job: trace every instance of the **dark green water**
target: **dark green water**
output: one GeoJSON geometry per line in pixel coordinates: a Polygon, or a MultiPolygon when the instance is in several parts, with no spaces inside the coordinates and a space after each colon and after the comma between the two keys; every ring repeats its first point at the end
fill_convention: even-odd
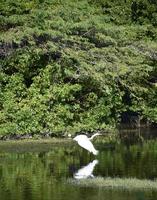
{"type": "Polygon", "coordinates": [[[93,169],[93,176],[112,177],[136,177],[140,179],[150,179],[152,180],[157,178],[157,141],[154,136],[148,140],[144,140],[144,137],[138,137],[135,141],[131,138],[136,138],[124,134],[120,143],[114,144],[107,144],[99,143],[95,144],[96,148],[99,149],[99,155],[95,157],[78,146],[74,144],[55,145],[47,144],[40,144],[35,147],[29,145],[20,147],[10,145],[6,147],[0,146],[0,200],[76,200],[96,200],[100,199],[113,200],[157,200],[157,191],[136,191],[110,190],[102,188],[91,188],[78,186],[67,183],[67,178],[73,178],[74,175],[81,167],[86,166],[91,162],[97,158],[98,162],[93,169]]]}

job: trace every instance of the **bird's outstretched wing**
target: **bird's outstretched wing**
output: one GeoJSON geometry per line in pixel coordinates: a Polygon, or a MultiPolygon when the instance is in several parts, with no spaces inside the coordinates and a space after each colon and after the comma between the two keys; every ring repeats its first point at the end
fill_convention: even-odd
{"type": "Polygon", "coordinates": [[[87,138],[88,139],[80,140],[79,139],[78,144],[82,147],[90,152],[91,152],[95,155],[97,155],[98,152],[94,147],[90,140],[87,138]]]}
{"type": "Polygon", "coordinates": [[[92,143],[89,138],[85,135],[80,135],[76,136],[73,140],[77,141],[77,143],[82,147],[90,152],[91,152],[95,155],[99,154],[98,153],[98,152],[94,147],[92,143]]]}

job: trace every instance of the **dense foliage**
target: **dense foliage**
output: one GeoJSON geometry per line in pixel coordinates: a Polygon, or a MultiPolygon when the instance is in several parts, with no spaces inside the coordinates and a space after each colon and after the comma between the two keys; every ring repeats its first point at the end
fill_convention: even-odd
{"type": "Polygon", "coordinates": [[[78,1],[70,0],[65,1],[61,0],[1,0],[0,11],[0,26],[1,30],[0,37],[1,46],[0,53],[1,62],[0,75],[0,135],[13,134],[24,134],[28,133],[35,134],[42,134],[49,133],[55,135],[62,135],[66,133],[73,133],[83,131],[93,131],[97,129],[105,129],[109,127],[114,127],[120,120],[122,113],[130,111],[137,113],[143,118],[147,119],[152,122],[157,122],[157,88],[155,83],[157,76],[157,6],[156,0],[101,0],[97,1],[85,0],[78,1]]]}

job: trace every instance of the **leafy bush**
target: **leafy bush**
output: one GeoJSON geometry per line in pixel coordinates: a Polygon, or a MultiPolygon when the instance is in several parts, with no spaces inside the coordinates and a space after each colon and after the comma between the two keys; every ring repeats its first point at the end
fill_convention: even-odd
{"type": "Polygon", "coordinates": [[[0,135],[13,134],[43,134],[47,133],[60,136],[69,132],[73,134],[77,132],[88,131],[92,132],[99,129],[103,130],[111,127],[115,127],[120,121],[122,112],[133,111],[153,122],[157,122],[157,115],[156,111],[157,99],[157,87],[151,82],[152,78],[156,80],[157,65],[156,44],[157,37],[156,24],[156,9],[154,1],[124,1],[92,1],[83,0],[78,2],[70,1],[41,0],[21,1],[6,0],[8,1],[2,1],[1,11],[0,26],[2,30],[0,34],[1,47],[0,56],[1,60],[0,79],[1,92],[0,93],[0,135]]]}

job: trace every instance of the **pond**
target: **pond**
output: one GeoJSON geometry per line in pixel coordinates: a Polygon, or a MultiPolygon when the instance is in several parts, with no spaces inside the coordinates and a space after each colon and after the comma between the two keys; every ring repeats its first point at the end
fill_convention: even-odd
{"type": "Polygon", "coordinates": [[[126,131],[121,132],[121,140],[113,143],[104,143],[99,140],[99,142],[93,142],[97,149],[99,149],[99,154],[96,156],[92,155],[74,143],[68,142],[61,144],[54,144],[50,142],[45,142],[26,144],[21,144],[2,142],[0,144],[0,199],[3,200],[68,200],[72,199],[75,200],[96,200],[100,199],[115,200],[157,200],[157,190],[131,190],[97,187],[90,187],[72,183],[67,180],[77,180],[81,179],[82,173],[87,172],[87,179],[93,179],[97,177],[126,178],[137,178],[141,180],[145,179],[149,180],[153,180],[157,179],[157,142],[155,134],[156,130],[151,134],[147,131],[139,132],[139,130],[130,132],[126,131]]]}

